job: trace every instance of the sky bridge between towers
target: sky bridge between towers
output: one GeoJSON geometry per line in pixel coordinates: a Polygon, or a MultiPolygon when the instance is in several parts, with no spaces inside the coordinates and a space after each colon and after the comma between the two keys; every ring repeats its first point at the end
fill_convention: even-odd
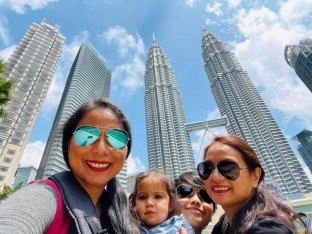
{"type": "Polygon", "coordinates": [[[185,125],[187,132],[190,132],[202,130],[207,130],[213,128],[225,126],[224,127],[228,124],[228,121],[226,117],[222,117],[222,118],[211,120],[206,120],[206,121],[190,123],[185,125]]]}

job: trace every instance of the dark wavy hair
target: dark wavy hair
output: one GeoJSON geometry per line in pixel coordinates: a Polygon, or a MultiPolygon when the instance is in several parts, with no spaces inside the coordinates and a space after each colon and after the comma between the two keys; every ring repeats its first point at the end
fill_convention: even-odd
{"type": "MultiPolygon", "coordinates": [[[[130,233],[140,233],[139,224],[131,215],[129,210],[129,206],[127,197],[124,191],[116,178],[114,178],[108,182],[106,189],[103,193],[101,198],[102,206],[102,212],[101,223],[104,223],[117,233],[127,234],[130,233]]],[[[89,103],[83,105],[77,110],[73,114],[66,122],[63,129],[62,147],[64,159],[69,169],[71,169],[69,162],[68,153],[69,145],[74,132],[78,125],[81,119],[89,112],[97,108],[107,109],[113,112],[121,124],[123,129],[128,133],[129,137],[127,157],[128,157],[131,149],[131,130],[129,122],[126,116],[120,108],[119,108],[107,98],[101,98],[89,103]]]]}
{"type": "Polygon", "coordinates": [[[261,168],[261,175],[258,184],[257,188],[254,195],[247,203],[244,207],[242,207],[234,217],[231,226],[231,233],[235,234],[242,233],[248,233],[248,231],[257,220],[265,218],[272,218],[284,224],[289,228],[295,231],[294,221],[298,219],[297,213],[285,204],[274,195],[266,188],[260,185],[259,184],[264,178],[264,170],[261,165],[256,153],[250,145],[244,140],[236,136],[232,135],[228,135],[224,136],[219,136],[215,137],[211,144],[206,147],[204,151],[204,160],[206,154],[210,147],[216,143],[220,143],[228,146],[236,150],[240,153],[250,172],[254,172],[256,168],[261,168]]]}
{"type": "MultiPolygon", "coordinates": [[[[193,171],[191,172],[186,172],[181,174],[178,178],[174,180],[176,189],[180,184],[186,184],[190,185],[194,187],[204,187],[204,182],[199,176],[197,172],[193,171]]],[[[215,213],[217,206],[215,202],[212,203],[213,207],[213,213],[215,213]]]]}
{"type": "Polygon", "coordinates": [[[137,175],[135,181],[135,185],[133,191],[130,195],[129,197],[130,205],[130,210],[134,218],[139,219],[136,214],[135,209],[135,202],[137,194],[137,188],[139,183],[144,179],[148,177],[153,177],[158,179],[160,184],[162,184],[166,189],[170,199],[169,206],[170,210],[167,218],[171,217],[175,214],[176,210],[176,205],[175,207],[176,202],[176,198],[175,187],[173,180],[170,179],[163,171],[159,170],[153,170],[146,172],[142,172],[137,175]]]}

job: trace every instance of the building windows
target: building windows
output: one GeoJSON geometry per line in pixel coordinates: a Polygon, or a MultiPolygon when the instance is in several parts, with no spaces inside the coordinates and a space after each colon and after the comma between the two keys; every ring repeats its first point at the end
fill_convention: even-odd
{"type": "Polygon", "coordinates": [[[7,172],[8,171],[8,167],[2,166],[0,166],[0,172],[7,172]]]}
{"type": "Polygon", "coordinates": [[[11,163],[12,159],[10,158],[5,157],[3,161],[3,162],[8,164],[11,163]]]}
{"type": "Polygon", "coordinates": [[[16,151],[11,149],[8,149],[7,151],[7,155],[13,156],[14,155],[16,151]]]}
{"type": "Polygon", "coordinates": [[[4,181],[5,177],[6,176],[0,176],[0,182],[4,181]]]}

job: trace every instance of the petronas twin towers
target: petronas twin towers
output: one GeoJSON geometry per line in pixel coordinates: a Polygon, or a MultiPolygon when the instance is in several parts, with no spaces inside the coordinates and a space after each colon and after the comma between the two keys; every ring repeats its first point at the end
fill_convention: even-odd
{"type": "Polygon", "coordinates": [[[164,170],[166,174],[174,178],[178,177],[181,173],[194,170],[195,164],[189,136],[186,131],[185,126],[185,117],[182,103],[179,91],[176,84],[176,78],[169,61],[162,49],[158,46],[155,40],[149,52],[146,64],[145,81],[145,105],[146,121],[148,148],[149,166],[150,169],[160,168],[164,170]]]}
{"type": "MultiPolygon", "coordinates": [[[[283,134],[246,71],[244,71],[234,54],[213,34],[204,31],[202,42],[202,53],[205,68],[215,100],[222,116],[228,119],[227,129],[228,133],[242,137],[256,150],[266,173],[266,180],[276,185],[284,194],[307,193],[312,191],[312,186],[283,134]]],[[[186,121],[179,91],[177,87],[174,72],[166,55],[154,40],[146,61],[145,86],[145,104],[149,165],[150,169],[158,168],[162,169],[169,175],[174,178],[187,171],[195,170],[195,164],[189,136],[186,127],[186,121]]]]}

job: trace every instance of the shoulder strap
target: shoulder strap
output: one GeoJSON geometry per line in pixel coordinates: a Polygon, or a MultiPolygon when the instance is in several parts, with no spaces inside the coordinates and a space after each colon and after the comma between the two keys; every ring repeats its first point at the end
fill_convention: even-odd
{"type": "Polygon", "coordinates": [[[101,227],[100,220],[97,218],[95,209],[93,204],[89,196],[73,176],[70,171],[65,171],[56,174],[51,177],[50,178],[58,185],[61,190],[63,196],[63,200],[67,209],[69,213],[75,221],[75,225],[78,233],[85,233],[83,234],[92,233],[97,233],[101,232],[101,227]]]}
{"type": "Polygon", "coordinates": [[[53,220],[48,229],[45,233],[48,234],[56,234],[54,233],[63,234],[67,234],[69,231],[72,224],[72,220],[64,206],[62,195],[60,190],[56,183],[53,180],[49,179],[44,179],[42,181],[52,187],[56,193],[57,197],[57,211],[53,220]]]}

